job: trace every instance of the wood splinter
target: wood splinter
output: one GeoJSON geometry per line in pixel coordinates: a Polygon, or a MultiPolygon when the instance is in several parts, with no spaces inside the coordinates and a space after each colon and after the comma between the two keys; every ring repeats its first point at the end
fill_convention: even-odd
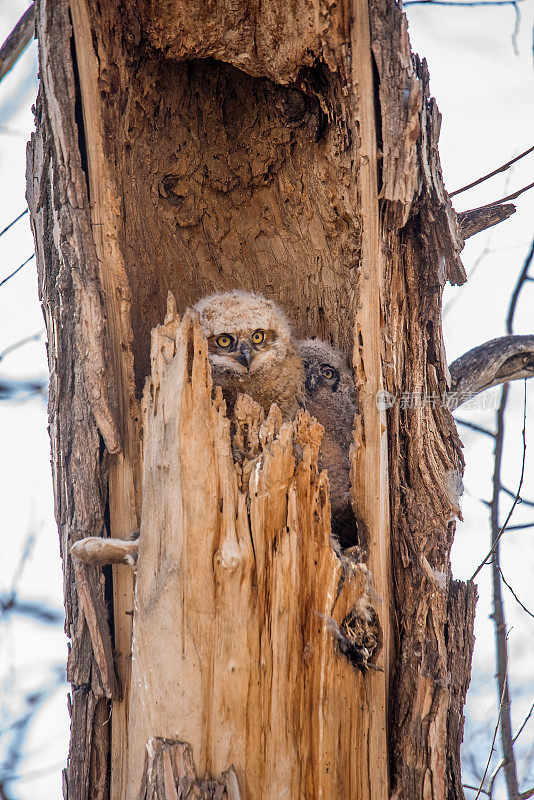
{"type": "Polygon", "coordinates": [[[187,742],[154,737],[147,741],[144,772],[137,800],[166,800],[171,797],[177,800],[228,800],[241,800],[236,774],[233,767],[224,773],[221,781],[198,778],[195,768],[192,749],[187,742]]]}

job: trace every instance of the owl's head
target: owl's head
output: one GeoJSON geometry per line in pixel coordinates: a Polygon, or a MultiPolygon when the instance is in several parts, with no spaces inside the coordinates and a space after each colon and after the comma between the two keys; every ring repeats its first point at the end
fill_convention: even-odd
{"type": "Polygon", "coordinates": [[[305,387],[306,393],[310,398],[321,388],[329,389],[333,393],[341,389],[350,387],[353,382],[352,372],[346,356],[341,350],[334,348],[327,343],[318,339],[308,339],[298,343],[299,352],[303,361],[305,373],[305,387]]]}
{"type": "Polygon", "coordinates": [[[217,372],[232,372],[243,376],[271,368],[286,357],[291,347],[291,333],[289,323],[284,313],[276,303],[258,294],[236,290],[204,297],[193,308],[199,313],[201,328],[208,341],[210,362],[217,372]]]}

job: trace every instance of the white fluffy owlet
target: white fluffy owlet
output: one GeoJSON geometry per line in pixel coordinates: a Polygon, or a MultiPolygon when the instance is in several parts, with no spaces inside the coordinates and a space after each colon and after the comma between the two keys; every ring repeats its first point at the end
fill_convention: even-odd
{"type": "Polygon", "coordinates": [[[332,532],[344,547],[355,544],[356,533],[350,500],[350,472],[349,449],[352,442],[352,433],[356,402],[355,387],[352,370],[344,353],[323,341],[316,339],[309,339],[298,343],[305,370],[305,407],[323,426],[324,432],[319,461],[319,467],[327,469],[329,478],[332,516],[332,532]]]}
{"type": "Polygon", "coordinates": [[[232,409],[238,393],[248,394],[268,412],[273,402],[279,406],[284,421],[289,421],[295,416],[303,400],[304,370],[296,345],[292,337],[289,323],[284,313],[276,303],[258,294],[236,290],[202,298],[193,308],[199,313],[201,327],[209,345],[209,355],[214,383],[221,386],[226,401],[232,409]]]}

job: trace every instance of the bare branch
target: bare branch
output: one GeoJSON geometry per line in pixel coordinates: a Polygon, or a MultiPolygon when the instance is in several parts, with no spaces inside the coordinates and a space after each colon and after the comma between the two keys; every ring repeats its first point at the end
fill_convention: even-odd
{"type": "Polygon", "coordinates": [[[492,800],[493,796],[493,792],[496,779],[500,771],[504,765],[504,761],[502,759],[494,769],[492,774],[490,778],[489,788],[489,792],[488,792],[490,800],[492,800]]]}
{"type": "Polygon", "coordinates": [[[504,695],[504,691],[501,697],[497,722],[494,731],[490,752],[484,772],[476,795],[474,800],[478,800],[478,798],[483,791],[484,793],[483,787],[484,781],[488,771],[495,748],[495,743],[499,727],[501,717],[504,695]]]}
{"type": "Polygon", "coordinates": [[[64,618],[63,612],[39,602],[20,601],[13,592],[7,595],[0,595],[0,611],[4,614],[11,614],[29,618],[41,623],[48,624],[60,624],[64,618]]]}
{"type": "Polygon", "coordinates": [[[508,169],[512,165],[527,155],[534,151],[534,145],[525,151],[507,162],[489,173],[462,187],[449,193],[449,197],[452,197],[474,187],[496,175],[508,169]]]}
{"type": "Polygon", "coordinates": [[[506,323],[506,330],[508,334],[513,333],[513,322],[520,294],[526,282],[531,279],[528,273],[534,257],[534,237],[533,239],[528,252],[525,258],[522,269],[515,286],[510,303],[506,323]]]}
{"type": "Polygon", "coordinates": [[[456,423],[476,432],[483,434],[492,438],[495,438],[495,434],[490,430],[471,422],[462,419],[456,418],[456,423]]]}
{"type": "MultiPolygon", "coordinates": [[[[534,507],[534,501],[528,500],[524,498],[520,497],[519,502],[526,505],[530,507],[534,507]]],[[[515,496],[515,493],[511,490],[506,487],[502,486],[501,487],[501,491],[508,495],[508,496],[513,497],[515,496]]]]}
{"type": "Polygon", "coordinates": [[[534,702],[531,706],[529,711],[526,717],[515,736],[514,736],[513,741],[515,744],[515,742],[519,737],[528,722],[532,715],[534,711],[534,702]]]}
{"type": "MultiPolygon", "coordinates": [[[[479,787],[467,784],[462,784],[463,788],[472,789],[470,790],[478,791],[479,789],[479,787]]],[[[481,792],[489,796],[489,792],[485,791],[487,790],[482,789],[481,792]]]]}
{"type": "Polygon", "coordinates": [[[492,340],[472,349],[449,365],[452,380],[451,391],[458,392],[459,406],[462,402],[462,397],[469,400],[475,395],[497,385],[515,380],[529,378],[534,376],[534,335],[511,335],[492,340]]]}
{"type": "Polygon", "coordinates": [[[27,264],[35,257],[35,253],[31,253],[33,254],[28,258],[17,268],[11,273],[2,280],[0,282],[0,287],[2,286],[19,272],[27,264]]]}
{"type": "MultiPolygon", "coordinates": [[[[509,201],[515,199],[525,192],[529,190],[534,187],[534,181],[513,193],[505,197],[499,199],[487,205],[479,208],[486,208],[493,205],[494,206],[500,205],[509,201]]],[[[477,210],[476,208],[472,211],[477,210]]]]}
{"type": "Polygon", "coordinates": [[[28,734],[29,728],[41,708],[59,687],[65,683],[65,669],[64,664],[59,664],[52,668],[52,674],[46,684],[38,689],[31,689],[25,693],[21,703],[17,704],[20,708],[14,716],[9,719],[4,715],[0,729],[0,735],[3,739],[4,745],[0,767],[0,799],[9,797],[5,790],[11,789],[11,783],[17,779],[19,765],[23,757],[25,740],[28,734]]]}
{"type": "Polygon", "coordinates": [[[491,506],[492,552],[493,612],[492,617],[495,629],[496,655],[496,676],[501,705],[500,720],[505,779],[510,800],[517,800],[518,788],[517,772],[512,739],[510,702],[507,667],[508,661],[507,635],[499,567],[500,548],[498,544],[520,495],[520,490],[524,473],[525,451],[526,383],[525,387],[525,397],[523,439],[523,466],[521,474],[520,485],[503,529],[499,530],[500,479],[504,441],[504,419],[509,387],[507,383],[502,390],[501,401],[497,414],[497,430],[495,448],[493,482],[493,494],[491,506]]]}
{"type": "Polygon", "coordinates": [[[35,33],[35,6],[33,3],[22,16],[0,48],[0,82],[14,65],[29,44],[35,33]]]}
{"type": "Polygon", "coordinates": [[[492,617],[495,629],[496,655],[496,678],[501,701],[501,718],[500,722],[504,772],[509,800],[518,800],[519,789],[513,741],[511,717],[511,702],[507,669],[508,663],[508,652],[507,633],[502,592],[500,561],[500,539],[518,501],[523,480],[526,454],[526,381],[524,389],[523,433],[523,454],[521,474],[517,493],[503,528],[499,530],[501,476],[505,426],[504,419],[507,404],[509,385],[505,384],[502,390],[501,401],[497,414],[493,483],[493,494],[491,506],[492,556],[493,611],[492,617]]]}
{"type": "Polygon", "coordinates": [[[534,527],[534,523],[526,523],[524,524],[519,524],[511,526],[508,526],[508,530],[523,530],[528,529],[534,527]]]}
{"type": "Polygon", "coordinates": [[[47,378],[39,378],[27,380],[12,379],[6,378],[0,378],[0,401],[11,400],[24,400],[35,395],[42,394],[46,391],[47,383],[47,378]]]}
{"type": "Polygon", "coordinates": [[[512,587],[505,578],[502,572],[501,566],[497,564],[497,569],[499,570],[500,576],[503,582],[507,587],[513,596],[516,601],[523,609],[527,614],[534,618],[534,615],[520,600],[512,587]]]}
{"type": "Polygon", "coordinates": [[[44,329],[43,329],[18,341],[9,346],[0,352],[0,362],[8,355],[13,352],[19,349],[29,343],[39,341],[42,336],[44,332],[44,329]]]}
{"type": "MultiPolygon", "coordinates": [[[[521,473],[519,484],[513,503],[503,526],[499,528],[500,511],[499,506],[502,490],[501,475],[505,428],[504,424],[509,388],[509,384],[505,383],[502,388],[500,404],[497,413],[494,456],[493,491],[491,505],[491,537],[492,545],[489,553],[474,573],[472,580],[492,556],[493,610],[492,618],[494,623],[496,648],[496,674],[500,707],[499,714],[503,759],[494,773],[490,785],[490,799],[492,796],[495,777],[502,765],[504,771],[507,790],[508,800],[526,800],[531,794],[531,790],[521,793],[519,791],[514,746],[517,737],[512,737],[511,718],[511,702],[507,669],[508,663],[508,646],[501,580],[509,588],[517,602],[532,616],[530,612],[519,600],[515,592],[504,578],[500,565],[500,539],[510,519],[515,507],[521,500],[520,494],[524,476],[526,452],[526,379],[524,389],[523,427],[522,435],[523,443],[523,451],[521,473]]],[[[510,302],[506,322],[507,333],[512,335],[515,312],[520,294],[529,279],[528,271],[534,255],[534,240],[518,277],[510,302]]]]}
{"type": "MultiPolygon", "coordinates": [[[[496,519],[496,529],[492,533],[492,546],[484,559],[479,565],[469,580],[473,580],[484,566],[489,563],[488,559],[494,554],[498,547],[501,538],[507,527],[509,521],[517,504],[520,502],[520,493],[524,478],[526,455],[526,382],[525,384],[524,411],[522,436],[523,442],[522,467],[518,488],[512,505],[502,528],[498,529],[498,515],[496,519]]],[[[492,510],[492,521],[493,519],[493,511],[496,505],[498,510],[498,499],[500,491],[500,466],[502,458],[502,450],[504,431],[504,409],[505,411],[509,385],[505,384],[502,389],[501,402],[497,413],[498,419],[498,423],[496,437],[495,458],[499,468],[499,480],[494,487],[494,497],[491,504],[492,510]]],[[[495,558],[492,563],[495,564],[495,558]]]]}
{"type": "Polygon", "coordinates": [[[13,220],[2,230],[0,232],[0,237],[3,235],[14,225],[23,217],[28,213],[29,209],[27,208],[21,213],[13,220]]]}

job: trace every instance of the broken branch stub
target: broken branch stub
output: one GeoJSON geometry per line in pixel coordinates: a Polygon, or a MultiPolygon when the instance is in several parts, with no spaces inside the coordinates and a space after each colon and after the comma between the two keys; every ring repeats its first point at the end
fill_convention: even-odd
{"type": "Polygon", "coordinates": [[[304,411],[292,423],[282,424],[274,406],[265,422],[249,397],[238,403],[232,428],[219,390],[213,394],[207,344],[194,317],[187,313],[180,324],[172,312],[152,336],[152,374],[146,385],[143,402],[144,453],[142,518],[135,604],[130,700],[128,800],[140,797],[147,744],[154,737],[189,744],[197,775],[219,782],[233,766],[242,800],[263,800],[278,797],[332,800],[341,797],[384,798],[386,776],[373,771],[373,759],[368,757],[370,717],[367,682],[379,679],[376,671],[361,673],[341,651],[335,634],[353,608],[367,608],[361,602],[369,576],[362,564],[345,571],[330,545],[330,506],[326,473],[318,474],[317,463],[322,427],[304,411]],[[232,432],[241,454],[236,463],[232,450],[232,432]]]}

